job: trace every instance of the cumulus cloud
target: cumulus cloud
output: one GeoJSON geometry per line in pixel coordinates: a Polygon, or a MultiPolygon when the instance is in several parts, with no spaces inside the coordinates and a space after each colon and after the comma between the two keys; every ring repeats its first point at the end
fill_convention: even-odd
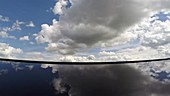
{"type": "Polygon", "coordinates": [[[147,13],[148,12],[144,9],[146,8],[145,3],[132,0],[125,1],[111,0],[103,1],[101,0],[97,2],[93,0],[81,0],[77,2],[77,1],[76,0],[71,2],[76,2],[70,9],[64,11],[64,15],[60,15],[60,21],[58,22],[53,20],[53,24],[51,25],[44,24],[42,25],[42,29],[38,36],[36,38],[37,42],[41,42],[41,43],[45,42],[52,43],[61,43],[66,44],[62,42],[59,41],[65,39],[72,41],[77,44],[69,45],[67,45],[74,48],[73,50],[82,48],[82,46],[80,47],[76,45],[79,44],[84,45],[89,47],[99,42],[103,42],[115,37],[122,33],[125,29],[134,24],[140,21],[142,17],[144,17],[147,13]]]}
{"type": "Polygon", "coordinates": [[[163,83],[156,81],[152,79],[148,76],[141,73],[140,71],[133,68],[129,66],[123,65],[114,65],[110,66],[106,66],[102,67],[94,66],[84,66],[83,68],[70,66],[64,66],[60,68],[59,67],[59,72],[61,79],[62,77],[62,82],[69,84],[71,86],[71,90],[69,91],[70,95],[75,96],[123,96],[168,96],[170,93],[169,94],[170,83],[163,83]]]}
{"type": "MultiPolygon", "coordinates": [[[[152,16],[152,17],[144,19],[141,23],[136,24],[135,26],[131,27],[125,32],[118,37],[114,39],[107,42],[103,43],[100,45],[101,49],[105,51],[107,50],[107,57],[110,58],[112,57],[109,55],[108,55],[111,50],[112,54],[114,50],[114,54],[111,55],[114,56],[112,55],[119,57],[119,58],[121,61],[120,57],[125,59],[125,60],[136,59],[145,59],[158,58],[162,58],[169,57],[169,50],[168,52],[169,46],[169,32],[170,34],[169,24],[170,20],[168,19],[164,21],[159,20],[159,17],[155,16],[152,16]],[[127,59],[124,58],[125,56],[127,59]]],[[[157,12],[156,14],[158,14],[157,12]]],[[[103,57],[102,59],[104,59],[103,57]]],[[[107,59],[106,60],[107,62],[107,59]]]]}
{"type": "Polygon", "coordinates": [[[9,22],[9,17],[5,17],[1,15],[0,16],[0,21],[5,22],[9,22]]]}
{"type": "Polygon", "coordinates": [[[29,41],[29,36],[22,36],[24,37],[20,37],[19,40],[24,41],[29,41]]]}
{"type": "Polygon", "coordinates": [[[102,61],[118,61],[123,60],[121,61],[131,60],[135,60],[148,59],[152,59],[161,58],[165,57],[164,54],[160,54],[158,51],[158,50],[150,48],[151,47],[139,46],[137,47],[129,48],[121,49],[115,52],[103,51],[99,52],[99,57],[100,55],[99,60],[102,61]]]}
{"type": "Polygon", "coordinates": [[[41,25],[42,30],[38,33],[40,34],[35,34],[33,35],[37,38],[35,38],[38,44],[39,43],[43,43],[47,42],[58,41],[61,37],[62,39],[62,36],[59,30],[60,25],[59,27],[58,22],[58,21],[54,19],[53,18],[52,25],[44,24],[41,25]]]}
{"type": "Polygon", "coordinates": [[[28,27],[35,27],[35,25],[32,20],[31,22],[30,20],[29,24],[25,25],[28,27]]]}
{"type": "Polygon", "coordinates": [[[9,27],[3,27],[2,26],[1,31],[3,31],[7,32],[11,30],[11,28],[9,27]]]}
{"type": "Polygon", "coordinates": [[[17,54],[23,53],[21,52],[23,51],[19,48],[16,48],[9,46],[9,44],[4,43],[0,43],[0,57],[6,57],[11,58],[11,57],[15,58],[17,54]]]}
{"type": "Polygon", "coordinates": [[[115,37],[121,33],[128,27],[140,21],[142,17],[146,15],[147,13],[145,10],[146,7],[144,3],[132,0],[125,1],[119,0],[110,0],[104,1],[100,0],[97,2],[93,0],[81,0],[74,5],[69,9],[66,11],[64,16],[61,16],[60,21],[62,25],[61,27],[62,34],[77,42],[78,43],[84,43],[88,45],[94,44],[100,41],[104,41],[115,37]],[[137,8],[136,10],[133,8],[137,8]]]}
{"type": "MultiPolygon", "coordinates": [[[[129,0],[125,1],[121,0],[108,0],[104,1],[100,0],[97,2],[93,0],[71,0],[70,2],[74,5],[70,8],[66,10],[65,8],[69,1],[66,0],[60,0],[55,3],[56,4],[53,9],[54,14],[59,14],[60,16],[61,14],[59,22],[54,19],[52,25],[45,24],[41,25],[42,29],[36,37],[36,41],[39,43],[43,43],[47,42],[49,43],[47,48],[45,49],[48,51],[55,51],[61,54],[65,55],[69,54],[73,54],[83,48],[90,48],[97,44],[102,44],[108,40],[112,40],[116,42],[116,38],[120,36],[130,27],[139,22],[145,17],[149,16],[149,14],[154,12],[158,10],[169,8],[168,6],[163,6],[169,1],[163,0],[155,0],[144,2],[141,0],[129,0]],[[62,45],[63,51],[61,53],[60,50],[62,50],[59,45],[62,45]],[[71,40],[72,44],[68,44],[71,40]],[[63,46],[68,46],[66,47],[63,48],[63,46]],[[51,45],[55,45],[54,47],[51,45]]],[[[117,41],[121,40],[122,39],[117,39],[117,41]]],[[[126,38],[130,40],[129,38],[125,36],[126,38]]],[[[127,35],[130,36],[134,36],[132,35],[127,35]]]]}
{"type": "Polygon", "coordinates": [[[149,46],[155,48],[155,47],[165,45],[169,43],[170,41],[170,27],[169,29],[170,24],[170,20],[165,20],[167,21],[163,22],[159,20],[155,20],[152,24],[151,22],[149,27],[148,25],[148,31],[151,31],[146,33],[142,36],[142,45],[147,46],[149,46]]]}
{"type": "Polygon", "coordinates": [[[83,44],[78,44],[73,41],[74,40],[68,39],[61,39],[63,40],[59,40],[61,41],[57,43],[50,43],[49,42],[48,47],[44,48],[48,51],[51,52],[56,52],[60,54],[66,55],[70,55],[75,54],[75,51],[80,50],[77,48],[84,48],[87,46],[83,44]]]}
{"type": "MultiPolygon", "coordinates": [[[[62,36],[61,31],[57,31],[59,35],[58,34],[58,38],[54,38],[51,33],[46,33],[51,32],[56,35],[55,31],[51,31],[43,32],[45,31],[41,31],[41,33],[34,35],[36,36],[36,40],[40,43],[49,42],[48,46],[44,48],[53,55],[50,55],[55,61],[63,61],[61,62],[68,61],[89,61],[109,61],[130,60],[149,59],[162,58],[169,57],[170,52],[168,49],[170,48],[169,39],[169,21],[168,19],[164,21],[159,20],[159,17],[153,15],[157,14],[159,13],[155,13],[151,16],[153,17],[143,19],[141,22],[129,28],[122,34],[121,34],[113,39],[109,40],[106,42],[101,43],[98,45],[99,49],[94,49],[94,50],[93,54],[88,51],[88,46],[86,44],[82,43],[78,43],[73,40],[69,39],[65,37],[60,37],[62,36]],[[74,54],[77,50],[81,49],[81,51],[88,52],[86,53],[78,53],[74,54]],[[68,55],[70,56],[53,56],[58,53],[66,55],[70,54],[68,55]],[[89,55],[94,55],[95,58],[94,58],[90,60],[88,58],[89,55]],[[50,35],[47,39],[46,35],[50,35]],[[54,41],[58,39],[58,42],[54,42],[54,41]],[[84,51],[83,49],[87,49],[84,51]]],[[[50,26],[45,30],[55,30],[55,28],[51,26],[55,24],[57,24],[55,26],[60,22],[56,21],[57,23],[52,23],[54,24],[50,26]]]]}
{"type": "Polygon", "coordinates": [[[26,23],[18,20],[16,20],[15,24],[14,22],[11,28],[11,31],[18,30],[20,31],[21,29],[22,31],[21,26],[22,25],[26,23]]]}
{"type": "Polygon", "coordinates": [[[0,31],[0,35],[3,39],[4,38],[16,39],[16,37],[14,36],[10,36],[7,32],[3,31],[0,31]]]}
{"type": "Polygon", "coordinates": [[[62,15],[63,13],[63,9],[64,11],[66,4],[67,6],[68,1],[66,0],[61,0],[57,1],[57,2],[54,7],[52,11],[53,11],[54,14],[62,15]]]}

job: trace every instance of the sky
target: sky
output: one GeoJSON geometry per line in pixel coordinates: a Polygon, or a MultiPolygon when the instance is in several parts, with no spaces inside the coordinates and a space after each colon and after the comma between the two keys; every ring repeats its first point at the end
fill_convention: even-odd
{"type": "Polygon", "coordinates": [[[6,0],[0,0],[0,57],[7,58],[27,59],[34,60],[38,60],[67,61],[91,61],[89,62],[98,61],[109,61],[132,60],[163,58],[169,57],[170,53],[169,49],[170,47],[170,28],[169,30],[170,22],[170,8],[169,1],[165,0],[155,0],[143,2],[142,0],[129,0],[125,1],[121,0],[108,0],[104,1],[100,0],[96,2],[95,0],[35,0],[12,0],[14,1],[6,0]]]}

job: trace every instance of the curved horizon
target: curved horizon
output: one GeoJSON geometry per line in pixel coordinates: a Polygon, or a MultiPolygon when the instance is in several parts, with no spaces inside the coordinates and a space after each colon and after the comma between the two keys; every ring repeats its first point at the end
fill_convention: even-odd
{"type": "Polygon", "coordinates": [[[170,58],[165,58],[151,59],[136,60],[117,61],[103,62],[99,61],[89,62],[62,62],[48,61],[32,60],[18,59],[1,58],[0,57],[0,61],[15,62],[25,63],[29,63],[44,64],[49,64],[64,65],[110,65],[123,64],[127,64],[131,63],[130,64],[134,63],[138,63],[151,62],[166,61],[170,60],[170,58]]]}

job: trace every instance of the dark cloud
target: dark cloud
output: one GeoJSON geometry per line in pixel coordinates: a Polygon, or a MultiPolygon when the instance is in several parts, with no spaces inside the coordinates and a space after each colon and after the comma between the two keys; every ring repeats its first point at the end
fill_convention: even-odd
{"type": "Polygon", "coordinates": [[[64,66],[66,67],[59,68],[60,75],[64,82],[70,85],[72,87],[71,88],[70,92],[71,96],[169,96],[170,94],[170,83],[162,83],[152,79],[151,78],[150,76],[143,75],[142,72],[139,71],[129,66],[125,65],[115,65],[111,66],[99,67],[91,66],[87,66],[82,68],[78,67],[64,66]]]}
{"type": "Polygon", "coordinates": [[[100,41],[111,39],[122,33],[125,29],[140,21],[140,20],[148,14],[144,11],[146,7],[144,2],[140,0],[139,1],[131,0],[98,0],[96,3],[96,0],[80,0],[68,10],[66,10],[65,15],[60,17],[61,26],[65,26],[61,29],[62,34],[73,40],[78,43],[84,43],[88,45],[92,45],[100,41]]]}

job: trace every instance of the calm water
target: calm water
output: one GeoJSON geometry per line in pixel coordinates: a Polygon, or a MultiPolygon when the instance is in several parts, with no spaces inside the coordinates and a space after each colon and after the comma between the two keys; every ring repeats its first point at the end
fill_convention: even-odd
{"type": "Polygon", "coordinates": [[[167,66],[161,67],[163,63],[162,62],[156,63],[144,64],[128,65],[118,65],[96,66],[57,66],[34,64],[29,64],[23,63],[18,64],[10,63],[6,63],[0,62],[0,96],[72,96],[128,96],[170,96],[170,84],[169,82],[170,76],[167,69],[163,71],[167,66]]]}

